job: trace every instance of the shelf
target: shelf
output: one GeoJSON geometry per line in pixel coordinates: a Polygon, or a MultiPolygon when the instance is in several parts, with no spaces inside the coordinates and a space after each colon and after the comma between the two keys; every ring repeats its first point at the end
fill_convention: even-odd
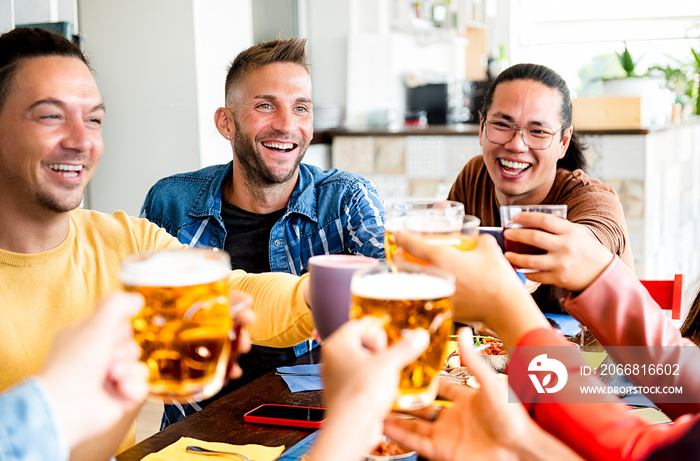
{"type": "Polygon", "coordinates": [[[408,34],[413,35],[424,40],[430,41],[441,42],[452,41],[461,39],[466,40],[465,34],[459,34],[457,30],[453,28],[436,27],[426,21],[424,22],[401,22],[395,21],[390,24],[392,32],[408,34]]]}

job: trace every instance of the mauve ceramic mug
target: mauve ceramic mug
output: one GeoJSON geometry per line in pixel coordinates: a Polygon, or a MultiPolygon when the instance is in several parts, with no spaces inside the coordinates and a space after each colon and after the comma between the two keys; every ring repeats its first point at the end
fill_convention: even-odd
{"type": "Polygon", "coordinates": [[[310,296],[311,308],[315,326],[321,339],[325,339],[349,319],[350,293],[350,284],[352,276],[357,269],[375,265],[379,263],[377,259],[356,255],[320,255],[309,258],[310,290],[310,296]]]}

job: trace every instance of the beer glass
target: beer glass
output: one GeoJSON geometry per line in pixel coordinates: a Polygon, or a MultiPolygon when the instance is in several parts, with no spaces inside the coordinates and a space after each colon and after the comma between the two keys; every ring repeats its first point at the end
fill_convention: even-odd
{"type": "Polygon", "coordinates": [[[386,264],[358,270],[353,276],[351,283],[351,302],[350,317],[356,319],[371,315],[380,319],[387,334],[389,346],[401,338],[402,329],[422,328],[428,331],[430,336],[430,344],[417,360],[402,370],[395,408],[403,410],[420,408],[430,405],[436,397],[438,384],[437,375],[441,369],[452,327],[452,306],[450,298],[455,293],[455,280],[452,275],[431,266],[425,266],[401,262],[397,262],[394,266],[390,267],[386,264]]]}
{"type": "MultiPolygon", "coordinates": [[[[536,212],[550,214],[566,220],[567,209],[567,205],[563,204],[559,205],[546,205],[541,204],[537,205],[505,205],[500,207],[500,211],[501,223],[505,229],[518,228],[522,228],[522,226],[514,222],[513,218],[521,212],[536,212]]],[[[543,249],[519,242],[509,240],[504,237],[504,246],[506,251],[523,254],[539,255],[547,253],[543,249]]],[[[531,269],[516,267],[519,272],[528,273],[535,272],[531,269]]]]}
{"type": "Polygon", "coordinates": [[[226,380],[230,358],[237,353],[237,331],[234,327],[234,313],[250,303],[250,298],[242,294],[230,293],[227,281],[230,273],[230,260],[227,253],[202,249],[190,249],[139,253],[128,256],[121,265],[120,278],[125,290],[139,293],[146,299],[143,309],[132,321],[135,338],[142,351],[141,360],[146,363],[150,371],[148,382],[150,396],[177,402],[198,401],[212,396],[220,390],[226,380]]]}
{"type": "MultiPolygon", "coordinates": [[[[395,241],[395,232],[404,230],[409,231],[426,239],[432,244],[449,244],[457,246],[462,245],[461,233],[465,223],[464,207],[462,203],[444,200],[412,200],[393,203],[387,206],[385,217],[385,254],[387,263],[392,264],[397,248],[395,241]]],[[[472,249],[476,244],[476,230],[474,230],[472,249]]],[[[474,229],[478,226],[478,222],[473,225],[474,229]]],[[[422,262],[415,258],[413,262],[422,262]]]]}

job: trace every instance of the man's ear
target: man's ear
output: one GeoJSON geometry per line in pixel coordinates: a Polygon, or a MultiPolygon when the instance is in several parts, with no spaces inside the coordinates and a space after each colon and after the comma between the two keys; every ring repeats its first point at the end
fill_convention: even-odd
{"type": "Polygon", "coordinates": [[[479,143],[483,148],[483,138],[484,122],[485,120],[483,116],[480,116],[479,129],[479,143]]]}
{"type": "Polygon", "coordinates": [[[225,138],[229,140],[233,139],[235,136],[235,124],[233,120],[233,114],[228,108],[220,107],[216,110],[214,119],[216,127],[220,134],[225,138]]]}
{"type": "Polygon", "coordinates": [[[561,150],[558,159],[562,159],[565,155],[568,149],[573,133],[573,125],[570,125],[567,129],[563,129],[562,144],[561,150]]]}

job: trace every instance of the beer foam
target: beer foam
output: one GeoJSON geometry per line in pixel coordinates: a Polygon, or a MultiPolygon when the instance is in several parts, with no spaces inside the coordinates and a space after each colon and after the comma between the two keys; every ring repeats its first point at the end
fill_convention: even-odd
{"type": "Polygon", "coordinates": [[[389,273],[372,274],[353,279],[351,289],[354,295],[370,298],[379,299],[415,300],[437,299],[452,296],[455,291],[454,284],[443,278],[423,273],[389,273]]]}
{"type": "Polygon", "coordinates": [[[162,251],[153,253],[150,257],[140,260],[124,262],[120,272],[120,278],[123,284],[129,286],[174,287],[204,284],[220,280],[226,277],[230,271],[230,266],[227,258],[220,259],[207,257],[200,250],[182,250],[178,251],[162,251]]]}
{"type": "Polygon", "coordinates": [[[405,224],[405,228],[410,231],[427,234],[436,233],[444,233],[461,232],[463,224],[462,219],[453,219],[438,217],[432,217],[428,219],[425,217],[417,217],[413,218],[407,218],[405,224]]]}

